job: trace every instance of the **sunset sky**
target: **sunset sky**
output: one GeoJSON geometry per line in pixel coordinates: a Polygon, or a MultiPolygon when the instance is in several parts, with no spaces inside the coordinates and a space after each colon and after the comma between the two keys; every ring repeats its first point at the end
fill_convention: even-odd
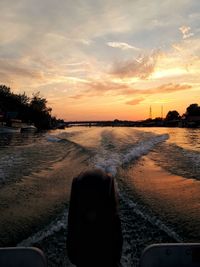
{"type": "Polygon", "coordinates": [[[33,92],[40,91],[42,96],[47,98],[49,104],[53,109],[53,115],[66,120],[107,120],[120,119],[135,120],[144,119],[149,116],[149,109],[151,105],[153,117],[161,116],[161,105],[165,116],[168,110],[176,109],[180,114],[184,113],[187,106],[192,103],[200,103],[200,0],[194,0],[90,0],[0,0],[0,83],[8,85],[17,93],[25,91],[30,97],[33,92]]]}

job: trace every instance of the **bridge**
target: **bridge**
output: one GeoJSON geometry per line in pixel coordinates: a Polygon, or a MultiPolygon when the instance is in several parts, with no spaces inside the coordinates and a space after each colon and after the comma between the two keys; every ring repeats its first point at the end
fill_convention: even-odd
{"type": "Polygon", "coordinates": [[[138,122],[132,121],[125,121],[115,120],[113,121],[71,121],[65,122],[66,126],[70,127],[71,126],[90,126],[88,127],[95,126],[113,126],[111,127],[118,126],[135,126],[139,123],[138,122]]]}

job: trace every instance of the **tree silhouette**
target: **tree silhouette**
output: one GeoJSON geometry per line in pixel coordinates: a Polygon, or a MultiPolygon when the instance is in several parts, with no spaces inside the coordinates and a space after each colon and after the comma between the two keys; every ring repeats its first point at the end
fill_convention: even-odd
{"type": "Polygon", "coordinates": [[[197,105],[199,104],[194,103],[196,104],[191,104],[191,105],[187,107],[186,112],[186,116],[200,116],[200,106],[197,105]]]}
{"type": "Polygon", "coordinates": [[[44,98],[40,96],[40,92],[38,92],[34,94],[30,102],[30,109],[29,116],[34,123],[35,123],[36,127],[41,128],[50,128],[51,126],[51,113],[52,109],[48,107],[47,106],[47,100],[44,98]]]}
{"type": "Polygon", "coordinates": [[[51,112],[51,108],[47,108],[47,100],[44,98],[40,96],[40,92],[36,92],[38,93],[34,93],[32,98],[30,102],[30,107],[35,110],[42,112],[48,113],[51,112]]]}
{"type": "Polygon", "coordinates": [[[5,85],[0,85],[0,111],[4,113],[5,114],[5,118],[4,118],[6,121],[6,115],[7,117],[10,112],[17,114],[16,118],[21,120],[24,122],[33,122],[37,128],[42,129],[47,129],[51,128],[52,122],[53,120],[53,124],[55,127],[57,121],[55,117],[51,118],[51,113],[52,109],[51,108],[47,106],[47,100],[41,96],[39,92],[33,94],[32,98],[29,98],[25,93],[21,94],[16,94],[12,92],[10,88],[5,85]]]}
{"type": "Polygon", "coordinates": [[[179,113],[175,110],[171,111],[169,111],[166,116],[166,120],[169,121],[171,121],[178,120],[180,117],[179,113]]]}

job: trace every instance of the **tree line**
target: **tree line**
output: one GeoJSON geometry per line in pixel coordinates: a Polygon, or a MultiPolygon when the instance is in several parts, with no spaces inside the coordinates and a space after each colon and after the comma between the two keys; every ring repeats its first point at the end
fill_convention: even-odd
{"type": "Polygon", "coordinates": [[[154,119],[149,118],[141,122],[140,124],[144,126],[155,126],[174,127],[199,127],[200,125],[200,107],[197,103],[193,103],[188,106],[184,114],[180,115],[178,111],[174,110],[169,110],[165,118],[157,117],[154,119]]]}
{"type": "Polygon", "coordinates": [[[186,108],[186,112],[181,116],[176,110],[170,111],[167,113],[165,120],[170,121],[174,120],[178,120],[182,118],[183,116],[186,120],[189,117],[193,117],[200,116],[200,106],[197,105],[199,104],[193,103],[195,104],[191,104],[186,108]]]}
{"type": "MultiPolygon", "coordinates": [[[[33,123],[39,129],[47,129],[56,128],[59,123],[64,123],[64,121],[60,119],[56,119],[56,117],[51,115],[52,108],[47,106],[47,100],[41,96],[39,92],[33,94],[32,97],[28,97],[25,93],[17,94],[12,92],[10,88],[5,85],[0,85],[0,112],[1,118],[3,113],[3,119],[9,120],[10,117],[21,120],[27,123],[33,123]]],[[[153,120],[147,118],[146,122],[152,121],[157,123],[161,122],[160,121],[166,125],[176,125],[178,121],[184,118],[185,121],[191,120],[192,121],[194,117],[200,117],[200,106],[195,103],[188,106],[185,113],[181,116],[176,110],[169,111],[166,116],[164,120],[161,118],[157,118],[153,120]]],[[[198,121],[194,123],[198,126],[200,122],[198,121]]]]}
{"type": "Polygon", "coordinates": [[[17,94],[12,92],[10,88],[5,85],[0,85],[0,112],[4,120],[8,120],[13,118],[18,119],[26,123],[33,123],[39,129],[47,129],[54,128],[58,122],[62,121],[64,120],[58,120],[53,116],[51,114],[52,108],[47,106],[47,100],[41,96],[39,92],[33,94],[32,97],[28,97],[25,93],[26,92],[17,94]]]}

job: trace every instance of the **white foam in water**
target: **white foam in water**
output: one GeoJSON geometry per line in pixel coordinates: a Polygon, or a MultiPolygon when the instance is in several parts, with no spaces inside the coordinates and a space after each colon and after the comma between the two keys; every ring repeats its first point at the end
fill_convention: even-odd
{"type": "Polygon", "coordinates": [[[20,152],[18,152],[13,155],[5,155],[5,156],[0,158],[0,182],[3,182],[10,178],[10,171],[13,169],[11,168],[16,168],[22,164],[24,160],[24,156],[23,158],[20,152]]]}
{"type": "Polygon", "coordinates": [[[117,171],[117,167],[120,166],[120,158],[118,154],[110,153],[112,154],[106,155],[106,157],[110,157],[109,159],[103,158],[98,155],[99,156],[95,157],[95,167],[99,168],[108,173],[110,173],[114,176],[116,175],[117,171]]]}
{"type": "Polygon", "coordinates": [[[47,141],[52,142],[59,142],[63,139],[56,137],[58,136],[49,135],[45,138],[47,138],[47,141]]]}
{"type": "Polygon", "coordinates": [[[68,211],[66,210],[65,209],[60,218],[55,220],[45,227],[45,228],[26,239],[17,244],[18,247],[23,246],[31,246],[35,244],[52,235],[53,233],[58,232],[62,229],[66,229],[67,227],[67,223],[66,225],[68,215],[68,211]]]}
{"type": "MultiPolygon", "coordinates": [[[[139,215],[143,218],[148,221],[153,225],[158,227],[158,228],[166,233],[167,233],[167,235],[171,237],[178,242],[183,242],[182,238],[174,231],[163,223],[163,222],[154,216],[152,215],[147,214],[146,212],[142,212],[141,208],[138,205],[138,204],[129,199],[128,202],[126,201],[127,202],[129,207],[130,207],[130,210],[133,210],[135,213],[139,215]]],[[[122,194],[124,193],[119,193],[120,198],[125,199],[125,196],[122,194]]]]}
{"type": "Polygon", "coordinates": [[[118,152],[114,153],[110,153],[110,151],[105,151],[105,149],[101,155],[101,153],[94,159],[95,167],[99,168],[107,172],[112,174],[114,176],[116,175],[118,167],[124,164],[126,164],[133,160],[138,158],[146,154],[157,144],[161,142],[165,141],[169,138],[169,134],[162,134],[164,135],[160,135],[150,138],[148,139],[150,140],[140,142],[139,144],[128,150],[125,154],[121,154],[121,156],[118,152]]]}
{"type": "MultiPolygon", "coordinates": [[[[106,159],[98,157],[95,166],[102,169],[103,170],[110,173],[114,176],[116,175],[118,167],[142,156],[146,154],[151,150],[152,150],[154,146],[161,142],[165,141],[169,138],[169,134],[162,134],[164,135],[159,135],[155,137],[153,137],[146,141],[140,142],[139,144],[128,150],[126,154],[122,155],[111,153],[106,155],[105,150],[103,156],[110,157],[109,159],[105,158],[106,159]]],[[[139,215],[143,218],[148,221],[153,225],[157,226],[160,230],[162,230],[175,240],[178,242],[182,242],[182,240],[180,236],[167,226],[164,223],[154,216],[143,213],[137,206],[137,204],[130,200],[128,200],[128,204],[130,208],[130,210],[134,210],[135,213],[139,215]]],[[[123,194],[119,193],[120,198],[124,198],[123,194]]],[[[117,180],[116,183],[119,192],[119,187],[117,184],[117,180]]]]}
{"type": "MultiPolygon", "coordinates": [[[[182,149],[181,147],[181,152],[183,153],[184,157],[188,158],[190,162],[191,162],[194,167],[195,165],[198,166],[200,165],[200,153],[196,152],[198,151],[193,151],[186,149],[182,149]]],[[[179,148],[180,150],[180,147],[179,148]]]]}
{"type": "Polygon", "coordinates": [[[157,137],[150,138],[150,140],[142,142],[140,142],[140,144],[133,148],[125,155],[123,159],[123,163],[127,163],[134,159],[136,159],[142,156],[143,155],[147,154],[155,145],[161,142],[166,141],[169,137],[169,135],[167,134],[162,134],[164,135],[155,136],[157,137]]]}

